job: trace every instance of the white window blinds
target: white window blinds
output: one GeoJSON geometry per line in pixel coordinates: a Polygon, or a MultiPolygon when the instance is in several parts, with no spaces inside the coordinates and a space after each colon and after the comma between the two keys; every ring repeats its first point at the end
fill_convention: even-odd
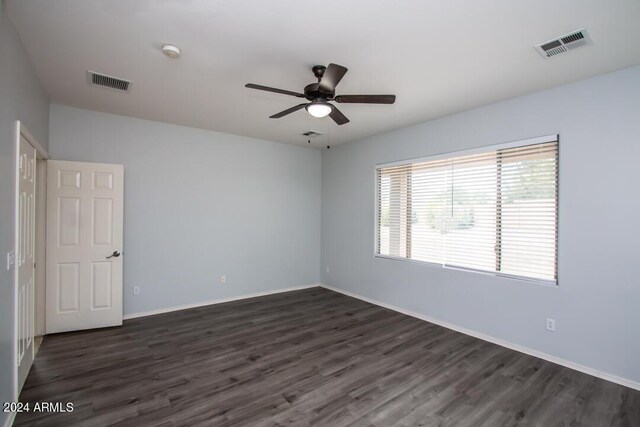
{"type": "Polygon", "coordinates": [[[558,153],[557,138],[552,141],[499,149],[477,153],[377,168],[377,255],[438,263],[447,266],[492,272],[505,275],[557,282],[558,153]]]}

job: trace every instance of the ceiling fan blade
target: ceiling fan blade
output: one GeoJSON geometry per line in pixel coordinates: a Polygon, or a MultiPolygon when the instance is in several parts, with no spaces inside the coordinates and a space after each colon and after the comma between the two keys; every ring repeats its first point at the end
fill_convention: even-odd
{"type": "Polygon", "coordinates": [[[381,104],[395,104],[396,95],[341,95],[335,97],[334,100],[339,103],[358,103],[381,104]]]}
{"type": "Polygon", "coordinates": [[[305,96],[304,94],[286,90],[269,87],[250,83],[245,85],[245,87],[253,89],[261,90],[271,92],[283,94],[297,97],[301,97],[304,98],[305,96]]]}
{"type": "Polygon", "coordinates": [[[296,111],[301,109],[305,107],[309,103],[303,103],[290,108],[286,110],[280,112],[269,117],[275,119],[280,118],[296,111]]]}
{"type": "Polygon", "coordinates": [[[332,108],[332,112],[328,115],[337,123],[335,124],[341,125],[345,124],[349,122],[349,119],[336,107],[330,104],[332,108]]]}
{"type": "Polygon", "coordinates": [[[324,74],[319,83],[319,87],[321,91],[328,92],[334,92],[337,85],[346,73],[348,69],[342,66],[335,64],[329,64],[324,73],[324,74]]]}

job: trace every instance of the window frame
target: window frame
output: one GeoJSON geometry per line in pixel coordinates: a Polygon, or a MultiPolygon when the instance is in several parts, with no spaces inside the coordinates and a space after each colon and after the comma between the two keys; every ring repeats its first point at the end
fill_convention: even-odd
{"type": "Polygon", "coordinates": [[[560,134],[555,134],[548,135],[496,144],[494,144],[467,149],[436,153],[436,154],[376,164],[374,170],[374,205],[373,209],[374,219],[374,237],[373,254],[374,258],[407,262],[453,270],[463,271],[539,284],[547,287],[558,288],[560,283],[559,254],[560,241],[559,235],[560,187],[560,134]],[[446,159],[454,157],[464,156],[545,143],[557,142],[557,166],[556,183],[557,187],[555,229],[556,235],[555,260],[556,280],[551,280],[517,275],[494,271],[481,270],[468,267],[453,266],[430,261],[426,261],[403,257],[379,254],[380,242],[380,228],[378,210],[380,199],[380,189],[378,185],[379,169],[424,162],[446,159]]]}

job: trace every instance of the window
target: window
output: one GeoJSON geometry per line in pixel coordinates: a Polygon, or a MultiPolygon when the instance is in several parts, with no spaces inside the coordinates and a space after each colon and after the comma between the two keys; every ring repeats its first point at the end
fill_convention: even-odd
{"type": "Polygon", "coordinates": [[[437,263],[444,266],[476,270],[557,283],[558,153],[557,135],[508,145],[485,148],[480,151],[452,154],[436,158],[377,167],[377,225],[376,254],[381,256],[437,263]]]}

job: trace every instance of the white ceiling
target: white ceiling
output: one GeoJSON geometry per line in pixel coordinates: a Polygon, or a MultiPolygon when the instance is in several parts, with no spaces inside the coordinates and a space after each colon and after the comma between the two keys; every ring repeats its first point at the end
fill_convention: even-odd
{"type": "Polygon", "coordinates": [[[313,145],[337,144],[640,63],[640,0],[348,0],[251,0],[7,0],[7,8],[52,102],[90,109],[278,141],[308,145],[301,133],[310,129],[330,134],[313,140],[313,145]],[[315,81],[310,66],[334,62],[350,69],[338,87],[337,94],[397,94],[396,105],[338,105],[351,122],[339,127],[328,118],[314,119],[302,110],[280,119],[268,119],[271,115],[301,102],[298,98],[246,89],[243,84],[250,82],[296,91],[315,81]],[[542,59],[532,45],[586,26],[595,44],[549,59],[542,59]],[[87,69],[134,81],[129,94],[88,85],[87,69]],[[158,50],[163,43],[175,43],[184,53],[179,60],[170,60],[158,50]]]}

